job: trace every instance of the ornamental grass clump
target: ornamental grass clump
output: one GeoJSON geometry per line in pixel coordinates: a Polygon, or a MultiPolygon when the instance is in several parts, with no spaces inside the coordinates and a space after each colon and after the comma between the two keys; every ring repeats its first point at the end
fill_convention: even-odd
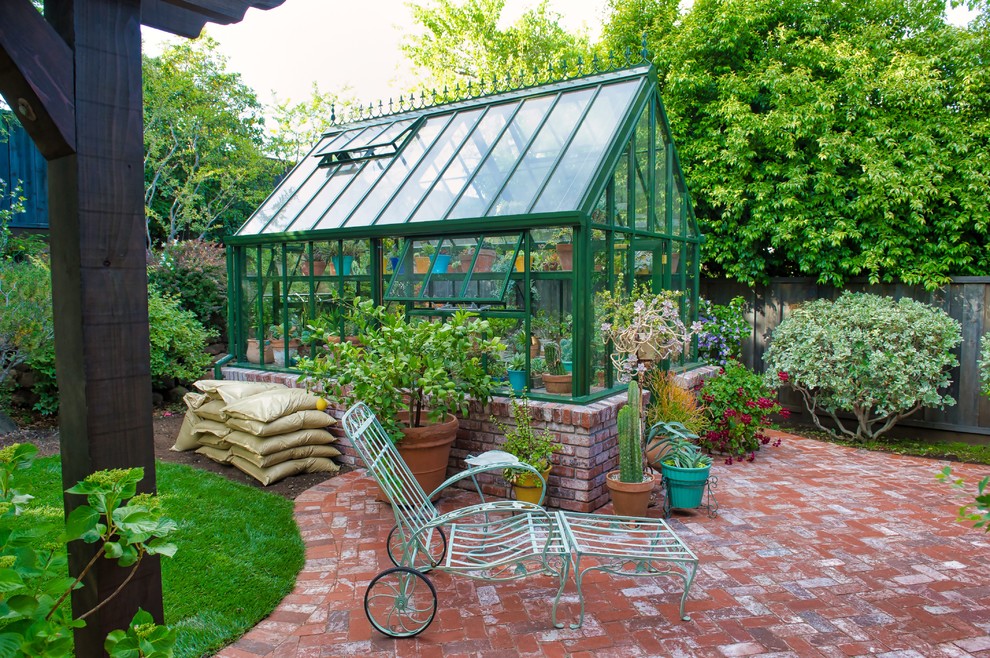
{"type": "MultiPolygon", "coordinates": [[[[786,417],[787,413],[778,403],[771,389],[765,385],[763,378],[736,361],[729,361],[719,375],[706,381],[701,390],[700,395],[708,423],[708,429],[700,434],[698,445],[709,451],[727,454],[726,464],[739,460],[755,461],[755,452],[763,446],[771,443],[771,438],[765,431],[773,427],[771,416],[777,413],[786,417]]],[[[777,439],[772,445],[778,446],[781,440],[777,439]]]]}
{"type": "Polygon", "coordinates": [[[768,385],[778,387],[786,383],[800,393],[815,425],[837,438],[841,435],[863,441],[874,439],[891,429],[897,422],[924,407],[941,407],[955,404],[954,398],[939,392],[950,384],[950,370],[959,363],[952,351],[961,341],[960,324],[938,308],[906,298],[896,300],[871,294],[846,292],[837,301],[817,300],[801,305],[774,330],[765,359],[768,385]],[[818,417],[819,412],[827,413],[838,430],[824,427],[818,417]],[[843,418],[839,414],[849,414],[853,419],[843,418]]]}

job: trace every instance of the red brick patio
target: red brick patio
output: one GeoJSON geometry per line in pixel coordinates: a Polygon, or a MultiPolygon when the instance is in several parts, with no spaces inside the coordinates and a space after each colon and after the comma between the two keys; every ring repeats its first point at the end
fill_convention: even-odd
{"type": "MultiPolygon", "coordinates": [[[[585,581],[587,616],[581,630],[556,630],[551,625],[549,608],[557,589],[547,576],[502,584],[479,583],[447,574],[432,575],[439,597],[438,617],[422,635],[408,640],[391,640],[372,630],[363,612],[364,587],[377,572],[391,565],[382,546],[393,521],[391,510],[368,495],[369,479],[360,472],[348,473],[315,487],[296,499],[296,516],[307,546],[307,561],[294,590],[268,618],[219,655],[227,658],[365,656],[616,656],[849,656],[873,654],[887,657],[972,656],[990,658],[990,536],[953,521],[962,497],[933,478],[946,462],[874,453],[786,435],[782,446],[763,450],[756,462],[714,467],[721,511],[715,520],[699,514],[676,513],[671,525],[699,557],[701,566],[686,607],[693,621],[678,621],[679,584],[672,578],[619,579],[594,572],[585,581]]],[[[973,485],[990,467],[955,464],[955,471],[973,485]]],[[[576,611],[576,596],[564,596],[563,620],[576,611]]]]}

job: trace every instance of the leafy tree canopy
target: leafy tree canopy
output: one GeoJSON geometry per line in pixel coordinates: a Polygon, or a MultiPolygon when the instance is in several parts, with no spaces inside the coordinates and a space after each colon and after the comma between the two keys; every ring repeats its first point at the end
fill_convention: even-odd
{"type": "Polygon", "coordinates": [[[410,5],[414,19],[424,30],[408,38],[401,47],[412,63],[421,69],[424,76],[423,83],[438,90],[477,85],[479,81],[518,79],[523,72],[528,78],[536,68],[543,74],[551,64],[555,67],[563,60],[573,62],[580,56],[587,57],[592,49],[585,34],[570,34],[560,27],[560,15],[550,9],[547,0],[527,11],[513,24],[507,27],[499,27],[506,0],[437,0],[427,5],[410,5]]]}
{"type": "Polygon", "coordinates": [[[217,41],[205,36],[170,46],[158,57],[144,57],[145,166],[147,237],[149,246],[165,241],[219,235],[236,229],[268,194],[278,173],[287,166],[266,155],[262,109],[254,92],[242,82],[239,74],[228,71],[226,59],[219,53],[217,41]]]}

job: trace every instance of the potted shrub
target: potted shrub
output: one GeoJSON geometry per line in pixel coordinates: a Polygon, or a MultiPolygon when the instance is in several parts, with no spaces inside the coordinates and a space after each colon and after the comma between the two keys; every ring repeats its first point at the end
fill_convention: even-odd
{"type": "Polygon", "coordinates": [[[510,385],[514,393],[522,393],[526,388],[527,383],[526,368],[526,355],[516,351],[509,359],[507,365],[507,374],[510,385]]]}
{"type": "MultiPolygon", "coordinates": [[[[329,249],[322,245],[314,244],[311,259],[308,257],[300,264],[302,275],[308,275],[312,272],[313,276],[320,276],[324,274],[330,262],[331,255],[329,249]]],[[[336,273],[331,270],[331,274],[336,273]]]]}
{"type": "Polygon", "coordinates": [[[420,318],[407,318],[402,311],[375,306],[372,301],[356,298],[348,319],[357,327],[360,344],[345,342],[326,345],[327,355],[301,360],[300,367],[316,387],[341,404],[348,405],[360,400],[372,408],[425,491],[433,492],[445,478],[451,445],[456,437],[458,422],[455,413],[466,414],[471,400],[484,404],[490,398],[493,382],[484,365],[486,359],[497,359],[504,346],[498,338],[483,338],[490,333],[489,323],[466,311],[457,311],[443,324],[420,318]]]}
{"type": "Polygon", "coordinates": [[[532,426],[533,419],[528,399],[524,395],[517,399],[513,394],[511,398],[512,415],[516,425],[510,428],[493,415],[491,420],[505,437],[505,442],[501,449],[517,457],[520,461],[533,467],[541,473],[542,481],[530,471],[508,468],[503,471],[503,476],[512,486],[516,499],[537,504],[542,502],[545,484],[552,468],[551,457],[560,447],[555,441],[554,434],[545,428],[538,432],[532,426]]]}
{"type": "Polygon", "coordinates": [[[669,434],[665,439],[665,454],[662,460],[661,469],[662,476],[666,484],[668,499],[666,508],[692,509],[700,507],[709,476],[712,462],[711,457],[705,454],[686,437],[669,434]]]}
{"type": "Polygon", "coordinates": [[[643,517],[646,513],[655,482],[655,476],[651,473],[644,473],[643,458],[641,407],[641,394],[637,382],[633,381],[629,384],[627,404],[618,412],[618,438],[620,457],[620,470],[607,473],[606,484],[611,492],[615,515],[643,517]]]}
{"type": "Polygon", "coordinates": [[[555,342],[549,342],[544,345],[545,370],[543,372],[543,380],[547,393],[571,395],[572,390],[572,373],[565,371],[562,362],[560,345],[555,342]]]}

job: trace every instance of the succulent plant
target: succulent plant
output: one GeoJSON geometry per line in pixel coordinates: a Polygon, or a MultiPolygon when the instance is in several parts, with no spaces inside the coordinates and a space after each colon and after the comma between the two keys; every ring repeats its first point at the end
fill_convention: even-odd
{"type": "Polygon", "coordinates": [[[618,438],[620,457],[620,482],[637,483],[642,482],[644,477],[643,462],[641,409],[641,401],[642,397],[636,380],[629,383],[628,402],[618,413],[618,438]]]}

